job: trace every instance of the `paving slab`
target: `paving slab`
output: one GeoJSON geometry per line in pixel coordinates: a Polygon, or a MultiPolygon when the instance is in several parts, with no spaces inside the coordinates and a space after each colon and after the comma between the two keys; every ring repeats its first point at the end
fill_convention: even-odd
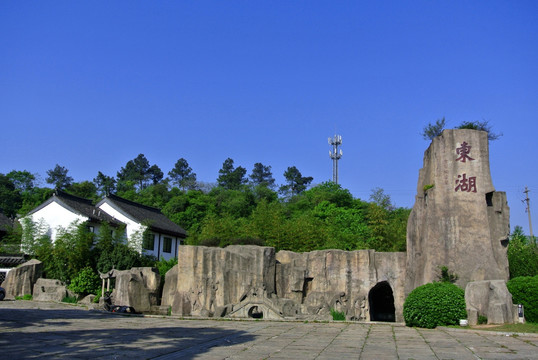
{"type": "Polygon", "coordinates": [[[411,328],[396,323],[302,322],[206,320],[158,316],[144,316],[111,314],[101,311],[89,311],[85,308],[61,303],[47,303],[31,301],[1,301],[0,306],[0,350],[2,359],[130,359],[209,359],[299,359],[415,359],[538,359],[538,334],[520,334],[516,336],[505,336],[483,331],[448,329],[439,328],[434,330],[411,328]]]}

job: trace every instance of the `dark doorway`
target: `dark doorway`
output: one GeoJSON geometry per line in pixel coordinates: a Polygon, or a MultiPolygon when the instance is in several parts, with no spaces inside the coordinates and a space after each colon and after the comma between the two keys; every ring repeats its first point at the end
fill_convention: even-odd
{"type": "Polygon", "coordinates": [[[388,282],[384,281],[377,284],[370,290],[368,298],[369,302],[370,314],[370,320],[374,321],[395,322],[395,314],[394,299],[392,290],[388,282]]]}
{"type": "Polygon", "coordinates": [[[250,318],[259,319],[263,319],[263,311],[259,310],[258,306],[253,306],[249,309],[248,313],[248,317],[250,318]]]}

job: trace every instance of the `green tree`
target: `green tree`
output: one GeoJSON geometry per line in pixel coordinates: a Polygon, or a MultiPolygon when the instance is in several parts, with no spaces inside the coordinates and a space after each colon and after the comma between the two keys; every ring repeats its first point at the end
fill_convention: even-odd
{"type": "Polygon", "coordinates": [[[249,176],[252,184],[256,186],[261,185],[273,189],[275,186],[275,180],[273,177],[271,170],[271,166],[265,166],[261,163],[255,163],[251,175],[249,176]]]}
{"type": "Polygon", "coordinates": [[[20,192],[10,178],[3,174],[0,174],[0,213],[4,213],[7,217],[15,216],[18,210],[22,204],[22,197],[20,192]]]}
{"type": "Polygon", "coordinates": [[[55,168],[47,171],[47,175],[46,182],[54,185],[55,189],[62,190],[67,188],[73,183],[73,178],[67,175],[68,171],[65,167],[56,164],[55,168]]]}
{"type": "Polygon", "coordinates": [[[13,182],[13,183],[18,190],[22,192],[27,191],[31,191],[36,185],[36,176],[33,174],[25,170],[23,171],[16,171],[14,170],[5,175],[13,182]]]}
{"type": "Polygon", "coordinates": [[[164,174],[160,168],[155,164],[148,169],[148,175],[150,178],[153,185],[159,184],[163,179],[164,178],[164,174]]]}
{"type": "Polygon", "coordinates": [[[284,194],[292,196],[297,195],[301,193],[306,190],[309,184],[313,181],[313,177],[303,177],[299,170],[294,166],[288,167],[284,174],[286,181],[286,185],[282,185],[280,188],[280,192],[284,194]]]}
{"type": "Polygon", "coordinates": [[[99,171],[97,175],[93,180],[93,181],[96,186],[98,191],[101,196],[108,195],[112,193],[116,190],[116,180],[112,177],[106,175],[99,171]]]}
{"type": "Polygon", "coordinates": [[[438,119],[434,124],[429,123],[428,125],[424,127],[422,132],[421,134],[425,141],[426,140],[432,140],[436,137],[440,135],[444,129],[446,122],[444,116],[442,119],[438,119]]]}
{"type": "Polygon", "coordinates": [[[377,187],[371,190],[370,198],[370,201],[382,208],[388,211],[392,211],[394,209],[394,205],[393,205],[391,200],[390,195],[386,194],[385,193],[383,189],[379,187],[377,187]]]}
{"type": "Polygon", "coordinates": [[[196,173],[194,173],[188,163],[184,158],[180,158],[175,164],[174,167],[168,174],[174,183],[180,188],[184,191],[188,189],[191,190],[196,188],[196,173]]]}
{"type": "Polygon", "coordinates": [[[97,199],[97,189],[96,185],[92,182],[87,181],[83,181],[83,182],[71,184],[66,191],[71,194],[76,196],[88,199],[97,199]]]}
{"type": "Polygon", "coordinates": [[[226,189],[239,189],[241,185],[246,183],[245,175],[247,171],[246,169],[240,166],[234,169],[234,162],[231,158],[227,158],[224,162],[222,167],[219,171],[219,176],[217,180],[218,185],[226,189]]]}
{"type": "Polygon", "coordinates": [[[538,245],[533,241],[529,241],[528,237],[525,235],[521,226],[516,226],[510,237],[507,253],[509,265],[510,278],[514,278],[524,276],[534,276],[538,275],[538,245]]]}
{"type": "Polygon", "coordinates": [[[122,183],[131,182],[136,183],[139,189],[142,189],[146,187],[152,175],[150,172],[151,167],[149,162],[143,154],[139,154],[135,159],[129,160],[125,166],[121,168],[121,169],[117,174],[118,183],[122,183]]]}

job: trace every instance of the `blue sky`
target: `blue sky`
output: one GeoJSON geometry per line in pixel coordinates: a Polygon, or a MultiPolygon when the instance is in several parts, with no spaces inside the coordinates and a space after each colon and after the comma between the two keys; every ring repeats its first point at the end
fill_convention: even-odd
{"type": "Polygon", "coordinates": [[[279,185],[288,166],[294,166],[318,183],[332,179],[332,165],[327,138],[337,133],[342,135],[344,155],[339,163],[339,182],[357,197],[367,200],[373,187],[382,187],[398,206],[412,207],[424,151],[430,144],[419,135],[424,125],[445,116],[449,128],[466,121],[485,120],[504,136],[489,145],[493,183],[498,191],[507,191],[512,225],[522,225],[528,234],[528,221],[522,201],[525,184],[529,186],[534,219],[538,219],[538,150],[534,143],[538,127],[538,1],[109,1],[1,1],[0,8],[0,120],[2,125],[0,173],[24,169],[44,177],[57,163],[66,167],[75,181],[92,180],[99,171],[112,176],[127,162],[141,153],[167,173],[179,158],[185,157],[201,181],[214,182],[225,159],[229,157],[250,172],[257,161],[270,166],[279,185]]]}

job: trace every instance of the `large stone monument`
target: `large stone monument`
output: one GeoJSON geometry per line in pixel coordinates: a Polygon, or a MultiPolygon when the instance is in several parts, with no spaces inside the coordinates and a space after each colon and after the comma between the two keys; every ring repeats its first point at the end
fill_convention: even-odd
{"type": "Polygon", "coordinates": [[[407,234],[407,275],[405,289],[406,294],[421,285],[438,280],[440,266],[446,266],[460,277],[456,283],[464,289],[468,282],[483,280],[508,280],[508,262],[506,254],[509,234],[509,210],[504,192],[496,192],[492,183],[489,162],[488,135],[485,131],[469,130],[444,130],[442,134],[434,139],[424,154],[424,164],[419,173],[416,200],[408,221],[407,234]]]}

